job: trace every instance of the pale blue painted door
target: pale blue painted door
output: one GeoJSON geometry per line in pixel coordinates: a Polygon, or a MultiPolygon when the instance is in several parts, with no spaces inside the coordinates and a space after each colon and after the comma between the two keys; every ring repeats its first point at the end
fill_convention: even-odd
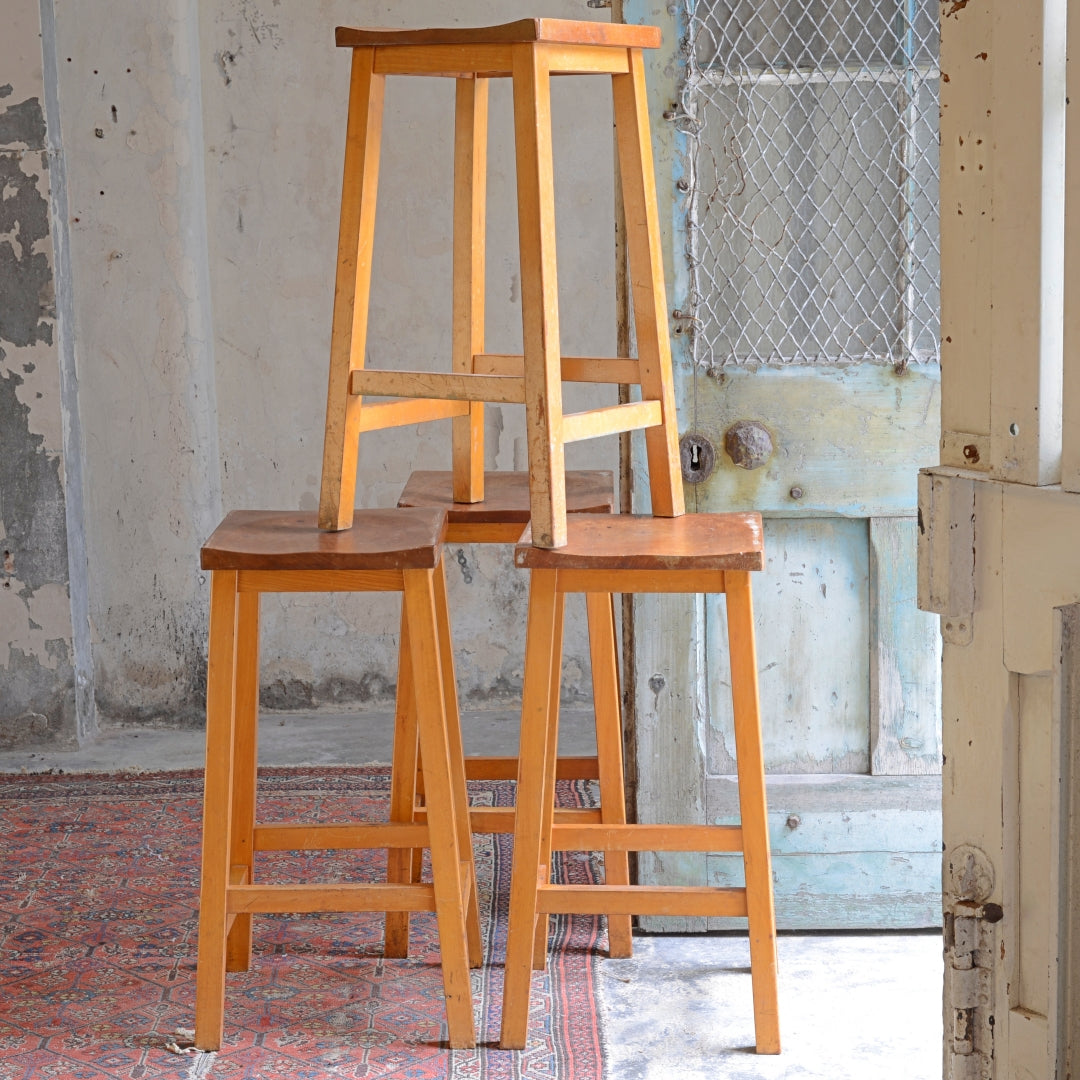
{"type": "MultiPolygon", "coordinates": [[[[767,569],[754,583],[778,923],[790,928],[939,926],[940,922],[940,652],[937,620],[916,610],[916,480],[918,468],[937,462],[939,401],[937,263],[937,5],[930,0],[716,0],[669,4],[624,0],[623,19],[662,25],[666,47],[649,64],[653,124],[689,509],[696,511],[760,509],[766,518],[767,569]]],[[[638,598],[634,605],[633,688],[638,812],[642,820],[737,820],[722,596],[703,600],[638,598]]],[[[719,855],[640,857],[644,879],[740,884],[741,859],[719,855]]],[[[639,450],[633,459],[634,509],[648,510],[647,483],[639,450]]],[[[704,920],[668,920],[652,927],[701,930],[704,920]]]]}

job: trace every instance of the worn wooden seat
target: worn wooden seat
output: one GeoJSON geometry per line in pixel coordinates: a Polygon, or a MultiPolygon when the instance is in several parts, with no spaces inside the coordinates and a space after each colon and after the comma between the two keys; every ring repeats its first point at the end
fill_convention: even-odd
{"type": "MultiPolygon", "coordinates": [[[[536,549],[525,537],[515,550],[515,564],[531,572],[513,871],[503,1005],[502,1046],[524,1048],[527,1033],[531,969],[545,966],[547,914],[560,913],[740,916],[748,918],[757,1052],[779,1053],[775,931],[750,581],[750,574],[764,566],[761,519],[756,513],[696,514],[670,519],[609,515],[575,515],[568,519],[568,544],[557,550],[536,549]],[[741,820],[739,826],[562,823],[553,816],[554,761],[559,715],[551,706],[561,661],[562,598],[568,592],[582,592],[597,606],[612,593],[725,592],[741,820]],[[746,888],[633,886],[609,881],[596,885],[558,885],[550,882],[551,857],[554,850],[642,851],[742,851],[746,888]]],[[[617,681],[610,691],[615,708],[597,712],[597,721],[619,722],[617,681]]],[[[615,735],[604,740],[606,748],[622,746],[615,735]]],[[[608,767],[622,770],[621,757],[608,767]]]]}
{"type": "Polygon", "coordinates": [[[471,1048],[475,1041],[469,967],[481,964],[481,943],[442,559],[445,513],[439,509],[358,510],[348,531],[322,532],[313,513],[286,511],[236,511],[228,515],[202,549],[202,567],[211,571],[210,629],[207,692],[207,747],[195,1033],[195,1043],[202,1050],[217,1050],[223,1038],[225,971],[247,970],[251,961],[252,913],[340,911],[436,911],[450,1046],[471,1048]],[[383,824],[298,822],[263,826],[256,817],[259,597],[265,592],[402,592],[403,667],[414,725],[409,736],[423,748],[429,817],[422,822],[399,818],[383,824]],[[352,848],[431,849],[432,883],[276,884],[256,880],[254,852],[352,848]]]}
{"type": "Polygon", "coordinates": [[[354,504],[358,439],[364,431],[453,417],[454,499],[470,504],[484,500],[483,401],[525,405],[533,543],[546,547],[561,547],[566,537],[565,443],[645,428],[653,514],[676,517],[684,511],[668,329],[642,52],[660,45],[655,27],[544,19],[527,19],[495,27],[412,30],[337,29],[337,44],[353,50],[319,521],[324,530],[348,528],[354,504]],[[365,366],[383,95],[386,76],[452,77],[456,84],[454,176],[453,317],[450,371],[378,370],[365,366]],[[636,358],[565,357],[560,354],[549,78],[567,74],[593,74],[611,77],[638,353],[636,358]],[[493,77],[511,78],[514,92],[523,337],[522,356],[488,355],[484,348],[485,227],[488,84],[493,77]],[[572,414],[562,409],[562,380],[640,385],[640,400],[572,414]]]}
{"type": "MultiPolygon", "coordinates": [[[[447,512],[446,543],[517,543],[529,523],[530,505],[528,473],[507,471],[487,472],[484,479],[485,499],[478,503],[455,503],[452,471],[413,471],[399,499],[399,506],[438,508],[447,512]]],[[[582,822],[625,821],[625,795],[622,771],[606,768],[620,748],[606,748],[596,756],[557,757],[556,774],[559,779],[598,779],[602,806],[588,809],[559,809],[556,820],[582,822]]],[[[403,820],[411,813],[419,821],[427,813],[422,802],[424,783],[416,752],[416,739],[401,738],[396,742],[392,794],[398,817],[403,820]]],[[[566,472],[566,505],[569,513],[611,514],[615,505],[614,476],[607,470],[566,472]]],[[[617,647],[615,626],[609,603],[606,610],[587,603],[590,641],[594,669],[613,673],[617,647]]],[[[518,757],[514,756],[469,755],[465,757],[465,777],[477,780],[517,779],[518,757]]],[[[470,823],[474,833],[513,832],[514,807],[471,807],[470,823]]],[[[598,743],[619,733],[617,706],[610,698],[612,682],[594,678],[594,709],[615,709],[614,722],[596,723],[598,743]]],[[[608,919],[609,954],[615,958],[632,955],[631,919],[617,914],[608,919]]],[[[408,952],[408,913],[387,916],[387,955],[404,956],[408,952]]],[[[389,880],[413,880],[419,874],[419,863],[405,852],[394,852],[389,859],[389,880]]],[[[629,862],[626,852],[614,852],[604,861],[607,880],[629,883],[629,862]]],[[[558,708],[558,686],[551,706],[558,708]]],[[[409,694],[399,700],[408,707],[409,694]]],[[[407,673],[399,670],[399,685],[407,673]]]]}

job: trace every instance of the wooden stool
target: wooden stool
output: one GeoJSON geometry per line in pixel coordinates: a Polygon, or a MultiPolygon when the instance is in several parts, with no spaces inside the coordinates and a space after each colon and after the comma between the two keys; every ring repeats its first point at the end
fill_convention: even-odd
{"type": "Polygon", "coordinates": [[[450,1046],[475,1046],[469,967],[481,964],[481,943],[452,657],[450,652],[442,555],[445,515],[441,510],[393,509],[356,512],[351,529],[333,534],[318,530],[315,514],[283,511],[237,511],[229,514],[202,550],[202,567],[212,571],[207,699],[207,747],[195,1034],[195,1044],[202,1050],[217,1050],[223,1040],[225,971],[247,970],[251,960],[251,913],[342,911],[435,911],[437,915],[450,1046]],[[259,598],[262,593],[362,591],[403,593],[402,649],[407,652],[407,692],[425,762],[430,823],[258,824],[255,817],[259,598]],[[433,884],[264,884],[254,881],[254,851],[426,848],[431,850],[433,884]]]}
{"type": "Polygon", "coordinates": [[[502,1023],[502,1047],[523,1048],[526,1042],[531,968],[545,964],[540,928],[546,930],[547,913],[668,914],[748,917],[757,1052],[779,1053],[775,929],[749,572],[763,568],[762,522],[758,514],[693,514],[675,519],[581,515],[569,518],[569,543],[557,551],[534,548],[525,537],[515,550],[515,564],[531,570],[517,810],[502,1023]],[[583,592],[596,603],[612,593],[725,592],[726,598],[741,821],[740,826],[563,824],[552,817],[557,713],[549,707],[561,659],[561,600],[566,592],[583,592]],[[551,855],[554,850],[650,851],[742,851],[746,888],[666,887],[550,884],[551,855]]]}
{"type": "Polygon", "coordinates": [[[459,503],[483,500],[483,401],[525,404],[533,543],[550,549],[566,543],[565,442],[645,428],[653,514],[668,517],[684,513],[664,281],[641,49],[659,46],[659,31],[654,27],[528,18],[498,27],[400,31],[337,28],[337,45],[353,49],[319,522],[327,530],[348,528],[354,507],[358,438],[362,431],[454,417],[454,497],[459,503]],[[386,75],[446,76],[456,80],[452,372],[365,370],[365,359],[384,84],[386,75]],[[638,351],[637,359],[569,358],[560,355],[549,77],[564,74],[603,74],[611,77],[638,351]],[[488,79],[512,77],[514,93],[523,330],[523,356],[484,354],[484,243],[488,79]],[[640,385],[642,400],[564,416],[562,408],[562,380],[640,385]],[[362,395],[397,399],[365,403],[362,395]]]}
{"type": "MultiPolygon", "coordinates": [[[[614,672],[617,647],[611,604],[586,604],[594,674],[594,710],[608,712],[607,720],[595,723],[599,751],[597,757],[557,757],[557,779],[598,779],[602,806],[598,809],[560,809],[555,811],[558,822],[607,823],[625,822],[625,795],[622,770],[608,767],[612,761],[621,761],[621,733],[617,681],[602,679],[605,673],[614,672]],[[618,738],[619,746],[607,747],[603,740],[618,738]],[[596,682],[595,670],[601,670],[601,680],[596,682]]],[[[485,500],[477,503],[454,503],[451,471],[417,471],[412,473],[399,500],[399,506],[438,508],[447,512],[446,543],[516,543],[528,525],[530,512],[528,474],[523,472],[488,472],[485,476],[485,500]]],[[[394,821],[426,820],[426,810],[419,798],[425,789],[415,738],[396,739],[391,798],[394,821]]],[[[566,501],[568,513],[612,514],[615,501],[613,474],[606,471],[569,471],[566,475],[566,501]]],[[[481,780],[517,779],[518,757],[465,756],[466,778],[481,780]]],[[[514,807],[471,807],[469,813],[473,833],[506,833],[514,831],[514,807]]],[[[620,958],[632,956],[631,916],[613,915],[608,918],[609,956],[620,958]]],[[[409,914],[405,912],[387,915],[386,954],[398,957],[408,955],[409,914]]],[[[389,881],[419,880],[419,859],[400,849],[388,854],[389,881]]],[[[628,853],[614,851],[605,857],[605,879],[611,883],[630,883],[628,853]]],[[[405,653],[399,661],[399,689],[408,677],[405,653]]],[[[551,708],[558,709],[560,687],[555,679],[551,708]]],[[[408,709],[412,695],[398,693],[401,709],[408,709]]],[[[399,715],[398,731],[406,730],[412,719],[399,715]]]]}

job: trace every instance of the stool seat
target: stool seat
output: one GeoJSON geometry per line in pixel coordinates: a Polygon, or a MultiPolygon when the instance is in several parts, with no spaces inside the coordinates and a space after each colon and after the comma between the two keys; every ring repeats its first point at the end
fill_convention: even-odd
{"type": "Polygon", "coordinates": [[[374,46],[378,47],[399,46],[474,45],[528,43],[545,43],[571,45],[608,46],[619,48],[657,48],[662,40],[658,27],[593,21],[540,18],[526,18],[509,23],[482,27],[426,28],[412,30],[336,27],[336,44],[340,47],[374,46]]]}
{"type": "Polygon", "coordinates": [[[446,515],[436,509],[379,509],[355,511],[351,529],[333,533],[318,530],[317,513],[300,511],[244,510],[230,512],[201,549],[201,568],[208,570],[345,570],[430,569],[438,565],[441,544],[446,527],[446,515]]]}
{"type": "MultiPolygon", "coordinates": [[[[523,530],[530,520],[530,494],[528,473],[523,471],[485,471],[484,476],[484,500],[472,503],[454,501],[452,471],[417,471],[412,472],[398,502],[399,507],[425,507],[445,509],[449,525],[484,524],[520,524],[523,530]]],[[[614,510],[614,476],[609,470],[575,470],[566,472],[566,509],[568,513],[611,514],[614,510]]],[[[447,537],[454,540],[452,527],[447,537]]]]}
{"type": "Polygon", "coordinates": [[[689,514],[680,518],[662,519],[639,515],[603,515],[579,514],[568,520],[568,540],[565,547],[555,550],[532,547],[530,534],[526,531],[515,551],[515,565],[520,568],[539,569],[682,570],[760,570],[764,568],[762,520],[759,512],[717,514],[689,514]]]}

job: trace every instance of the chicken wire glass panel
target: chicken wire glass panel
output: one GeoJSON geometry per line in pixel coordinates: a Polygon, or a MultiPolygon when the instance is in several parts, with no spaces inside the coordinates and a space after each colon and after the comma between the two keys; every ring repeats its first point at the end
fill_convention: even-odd
{"type": "Polygon", "coordinates": [[[771,0],[767,3],[715,2],[694,4],[689,24],[693,39],[681,120],[690,142],[689,246],[695,357],[703,363],[840,363],[864,360],[902,365],[938,360],[937,55],[936,5],[925,0],[771,0]]]}

